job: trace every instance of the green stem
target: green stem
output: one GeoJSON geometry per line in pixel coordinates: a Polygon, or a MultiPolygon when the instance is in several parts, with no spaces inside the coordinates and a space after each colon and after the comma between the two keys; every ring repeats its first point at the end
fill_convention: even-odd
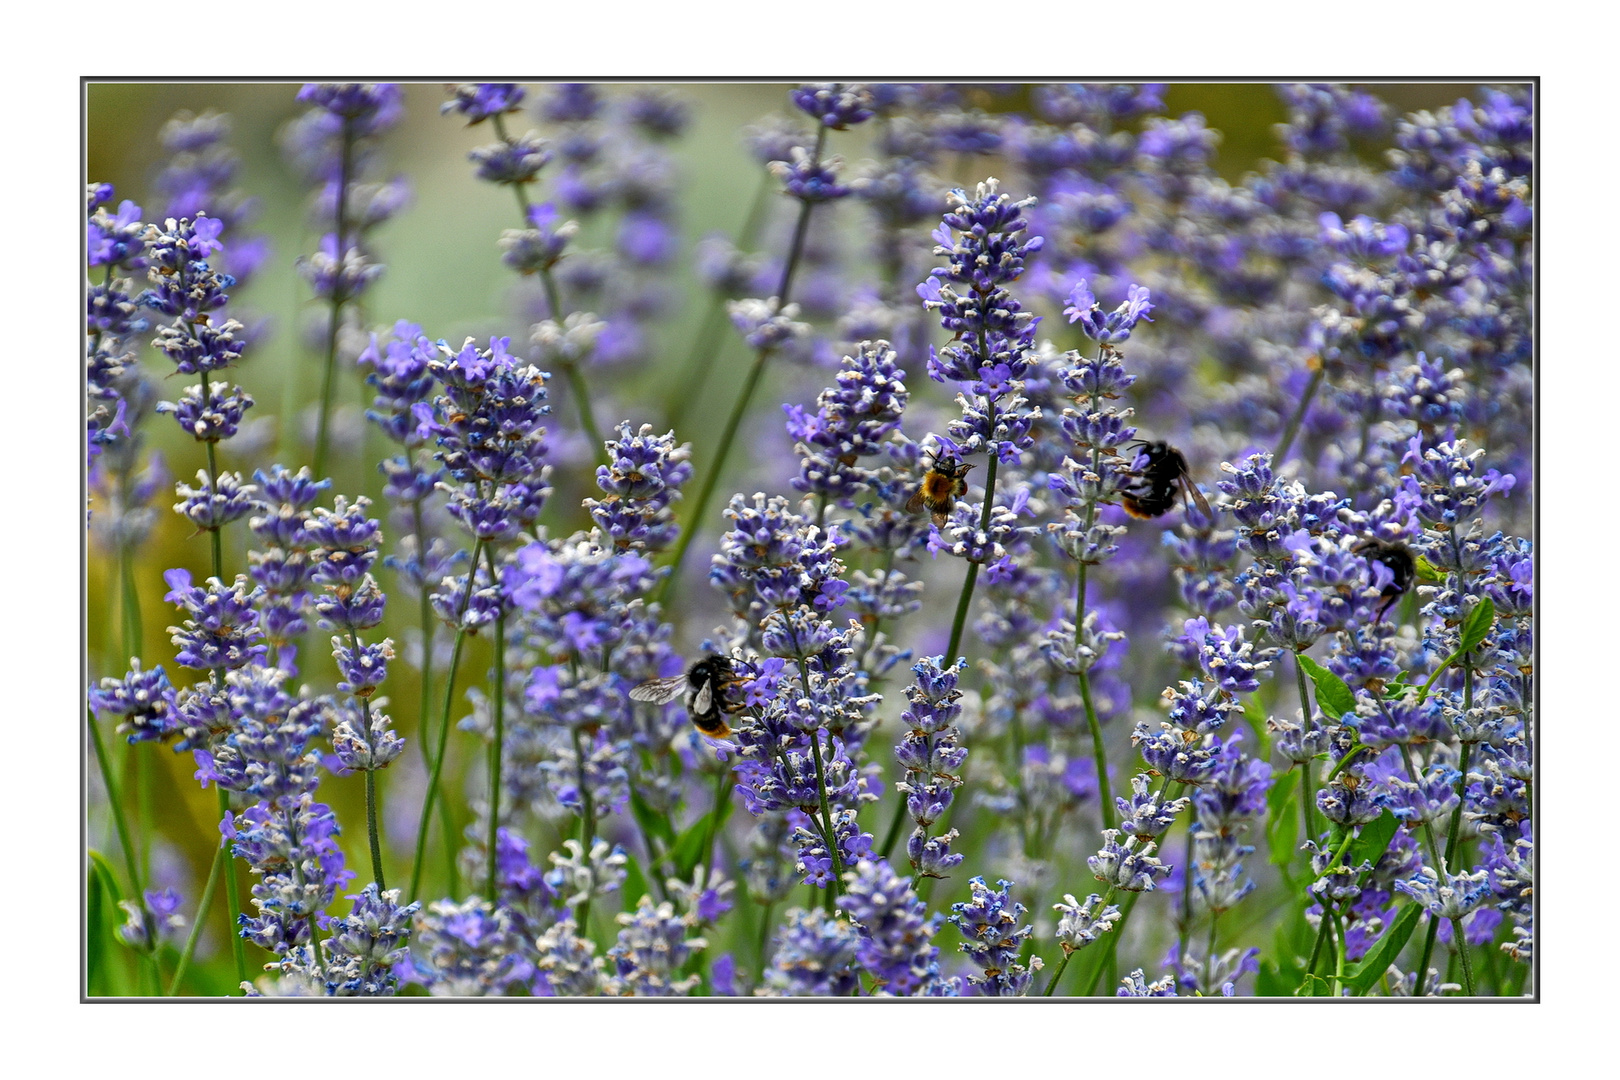
{"type": "MultiPolygon", "coordinates": [[[[1141,893],[1132,891],[1126,898],[1104,951],[1089,974],[1082,996],[1090,996],[1095,990],[1103,972],[1112,966],[1115,953],[1126,923],[1141,893]]],[[[1166,776],[1154,798],[1161,804],[1165,801],[1165,794],[1172,782],[1170,777],[1166,776]]],[[[1180,798],[1188,784],[1178,781],[1173,799],[1180,798]]],[[[1111,885],[1103,900],[1104,906],[1117,890],[1111,885]]]]}
{"type": "MultiPolygon", "coordinates": [[[[873,616],[872,621],[863,634],[861,647],[855,666],[865,671],[867,659],[879,635],[882,622],[881,608],[873,616]]],[[[895,556],[895,548],[885,549],[879,584],[876,592],[880,600],[886,593],[887,586],[892,575],[895,556]]]]}
{"type": "MultiPolygon", "coordinates": [[[[246,981],[248,976],[245,949],[237,928],[236,917],[242,908],[234,864],[228,861],[224,871],[227,898],[226,935],[230,943],[238,980],[246,981]]],[[[224,586],[223,575],[222,542],[220,530],[216,528],[210,530],[213,577],[224,586]]],[[[204,441],[210,492],[217,491],[218,470],[214,442],[204,441]]],[[[222,819],[231,812],[228,793],[216,783],[217,805],[222,819]]],[[[208,373],[204,369],[200,374],[203,401],[208,401],[208,373]]],[[[213,669],[213,679],[216,689],[223,689],[223,679],[220,669],[213,669]]]]}
{"type": "MultiPolygon", "coordinates": [[[[736,401],[724,427],[711,464],[689,513],[687,526],[682,530],[669,564],[670,571],[661,585],[658,598],[666,604],[678,578],[681,565],[704,517],[728,458],[738,429],[773,350],[768,347],[758,350],[736,401]]],[[[792,241],[777,292],[775,310],[779,313],[788,305],[791,284],[801,259],[813,203],[805,201],[801,205],[792,241]]],[[[828,130],[824,124],[818,128],[812,159],[819,161],[828,130]]]]}
{"type": "Polygon", "coordinates": [[[684,431],[692,403],[699,398],[718,352],[720,335],[726,324],[726,296],[719,292],[715,292],[689,353],[682,367],[682,374],[674,381],[675,402],[668,416],[671,428],[678,431],[684,431]]]}
{"type": "MultiPolygon", "coordinates": [[[[418,615],[421,626],[423,655],[419,696],[418,741],[426,770],[432,774],[435,758],[432,749],[434,743],[430,719],[430,703],[432,699],[432,674],[436,621],[431,606],[432,590],[425,580],[419,594],[418,615]]],[[[448,877],[452,894],[458,893],[458,875],[455,863],[455,827],[448,800],[438,800],[437,806],[445,847],[448,877]]],[[[412,519],[418,559],[424,566],[429,540],[425,530],[422,499],[412,501],[412,519]]]]}
{"type": "Polygon", "coordinates": [[[1078,678],[1092,743],[1099,793],[1101,820],[1105,829],[1115,828],[1115,812],[1108,773],[1105,747],[1100,725],[1092,700],[1088,672],[1082,672],[1078,678]]]}
{"type": "Polygon", "coordinates": [[[1455,952],[1460,961],[1465,995],[1471,997],[1475,995],[1474,980],[1468,946],[1464,932],[1463,921],[1460,917],[1451,919],[1455,952]]]}
{"type": "Polygon", "coordinates": [[[92,710],[86,708],[86,718],[94,753],[107,796],[110,813],[123,857],[132,895],[141,912],[147,947],[145,960],[153,959],[151,952],[156,946],[156,932],[145,900],[143,879],[138,863],[137,850],[131,840],[118,787],[115,782],[104,743],[92,710]]]}
{"type": "MultiPolygon", "coordinates": [[[[811,737],[824,839],[833,865],[834,879],[828,894],[829,899],[841,895],[843,867],[837,836],[833,829],[823,769],[820,729],[811,730],[811,737]]],[[[806,693],[808,693],[808,680],[806,680],[806,693]]]]}
{"type": "MultiPolygon", "coordinates": [[[[429,704],[431,700],[433,645],[435,626],[431,605],[431,590],[425,579],[419,593],[418,615],[422,634],[422,661],[420,681],[418,718],[418,741],[425,765],[431,769],[432,759],[429,750],[429,704]]],[[[412,521],[418,562],[425,572],[428,541],[425,532],[422,499],[412,500],[412,521]]]]}
{"type": "MultiPolygon", "coordinates": [[[[1115,811],[1108,774],[1105,746],[1089,684],[1089,669],[1083,669],[1076,674],[1091,738],[1096,773],[1098,780],[1101,820],[1105,829],[1115,828],[1115,811]]],[[[1081,559],[1077,561],[1077,575],[1074,630],[1074,639],[1077,646],[1082,641],[1086,602],[1089,564],[1081,559]]],[[[1097,502],[1088,502],[1084,522],[1085,532],[1089,533],[1095,524],[1097,509],[1097,502]]],[[[1102,453],[1100,447],[1092,446],[1090,457],[1090,470],[1095,475],[1100,473],[1102,453]]],[[[1101,404],[1101,393],[1093,393],[1088,396],[1090,410],[1096,412],[1101,404]]]]}
{"type": "MultiPolygon", "coordinates": [[[[712,371],[717,353],[718,339],[726,324],[726,295],[717,290],[713,294],[708,308],[678,377],[673,385],[678,396],[669,417],[671,427],[676,431],[684,430],[692,402],[700,399],[708,376],[712,371]]],[[[762,220],[771,178],[767,172],[761,176],[744,223],[738,235],[737,248],[745,251],[752,246],[762,220]]]]}
{"type": "Polygon", "coordinates": [[[1009,717],[1008,732],[1012,746],[1011,778],[1019,811],[1015,824],[1019,834],[1021,849],[1026,858],[1034,858],[1031,842],[1030,820],[1032,808],[1029,806],[1023,781],[1023,764],[1025,753],[1025,742],[1021,720],[1022,704],[1015,702],[1009,717]]]}
{"type": "Polygon", "coordinates": [[[1279,464],[1283,462],[1301,426],[1310,404],[1324,377],[1325,369],[1318,359],[1317,365],[1310,378],[1298,404],[1287,424],[1272,459],[1279,464]]]}
{"type": "MultiPolygon", "coordinates": [[[[236,916],[242,909],[234,864],[228,857],[223,870],[225,879],[227,902],[227,936],[230,943],[236,970],[239,981],[247,981],[248,975],[245,948],[237,927],[236,916]]],[[[227,792],[216,783],[218,798],[217,803],[223,820],[223,815],[231,812],[227,792]]]]}
{"type": "MultiPolygon", "coordinates": [[[[1446,868],[1445,864],[1441,859],[1440,850],[1435,838],[1431,823],[1424,819],[1421,823],[1425,844],[1431,861],[1442,876],[1442,884],[1446,868]]],[[[1409,778],[1414,785],[1421,788],[1421,776],[1416,767],[1409,744],[1401,743],[1399,747],[1409,778]]]]}
{"type": "MultiPolygon", "coordinates": [[[[563,370],[580,416],[581,426],[591,444],[595,458],[605,460],[607,451],[596,422],[588,388],[577,364],[568,359],[558,359],[563,370]]],[[[564,321],[559,291],[549,268],[542,267],[539,273],[553,319],[561,329],[564,321]]]]}
{"type": "Polygon", "coordinates": [[[1315,972],[1319,958],[1326,942],[1329,928],[1325,905],[1323,912],[1319,919],[1318,932],[1305,968],[1305,976],[1296,994],[1306,988],[1315,972]]]}
{"type": "MultiPolygon", "coordinates": [[[[494,623],[494,682],[492,701],[493,736],[490,751],[489,780],[490,797],[489,806],[489,827],[487,843],[486,896],[493,904],[496,899],[497,862],[496,858],[499,820],[504,732],[505,680],[504,632],[506,616],[504,603],[494,623]]],[[[493,549],[486,546],[485,555],[492,582],[499,582],[493,549]]],[[[589,859],[588,848],[584,858],[589,859]]]]}
{"type": "MultiPolygon", "coordinates": [[[[1458,803],[1454,810],[1448,830],[1447,846],[1443,863],[1439,858],[1438,848],[1430,832],[1431,858],[1435,861],[1442,885],[1447,883],[1458,854],[1462,808],[1465,800],[1467,768],[1472,744],[1464,742],[1461,747],[1457,785],[1458,803]]],[[[1420,994],[1437,937],[1439,920],[1431,914],[1418,969],[1415,994],[1420,994]]],[[[1472,700],[1471,667],[1465,666],[1464,695],[1464,710],[1471,708],[1472,700]]],[[[1460,950],[1466,950],[1465,939],[1458,932],[1455,936],[1455,945],[1460,950]]],[[[1465,971],[1465,975],[1471,980],[1471,971],[1465,971]]]]}
{"type": "Polygon", "coordinates": [[[969,561],[953,619],[952,628],[945,656],[946,663],[954,665],[959,655],[958,651],[980,564],[977,562],[969,561]]]}
{"type": "MultiPolygon", "coordinates": [[[[1104,951],[1091,971],[1081,996],[1090,996],[1095,992],[1103,974],[1111,965],[1126,922],[1141,893],[1131,892],[1122,904],[1120,917],[1110,934],[1109,941],[1105,944],[1104,951]]],[[[1108,895],[1114,894],[1112,888],[1108,895]]]]}
{"type": "MultiPolygon", "coordinates": [[[[364,769],[368,840],[375,884],[380,895],[386,888],[382,867],[379,830],[377,823],[376,802],[375,769],[364,769]]],[[[364,735],[370,747],[372,729],[368,698],[361,695],[358,699],[361,708],[364,735]]],[[[351,627],[349,631],[351,648],[357,655],[360,649],[356,631],[351,627]]]]}
{"type": "Polygon", "coordinates": [[[1334,779],[1350,764],[1354,757],[1363,752],[1372,752],[1374,748],[1365,744],[1357,743],[1348,750],[1329,773],[1324,782],[1329,784],[1334,779]]]}
{"type": "Polygon", "coordinates": [[[379,894],[387,888],[383,874],[379,832],[377,821],[377,804],[374,769],[367,769],[365,781],[368,837],[375,883],[379,894]]]}
{"type": "MultiPolygon", "coordinates": [[[[1049,997],[1053,995],[1072,957],[1079,949],[1065,949],[1064,954],[1041,996],[1049,997]]],[[[1116,888],[1111,884],[1096,907],[1097,913],[1101,913],[1107,906],[1117,892],[1116,888]]],[[[1105,966],[1104,961],[1099,961],[1098,968],[1105,966]]]]}
{"type": "Polygon", "coordinates": [[[1454,809],[1448,830],[1445,869],[1448,875],[1452,873],[1459,862],[1460,828],[1469,759],[1472,744],[1465,742],[1462,746],[1459,762],[1459,777],[1457,781],[1458,805],[1454,809]]]}
{"type": "MultiPolygon", "coordinates": [[[[143,625],[138,590],[136,586],[131,545],[121,540],[118,544],[117,556],[121,601],[120,622],[122,638],[120,665],[142,653],[143,625]]],[[[135,815],[135,835],[138,848],[138,863],[144,879],[149,869],[151,836],[151,755],[137,752],[132,755],[134,759],[135,815]]],[[[127,470],[120,473],[121,502],[127,507],[129,503],[130,478],[127,470]]]]}
{"type": "Polygon", "coordinates": [[[1342,861],[1355,837],[1355,830],[1346,828],[1342,841],[1335,850],[1333,857],[1323,872],[1323,876],[1333,871],[1342,861]]]}
{"type": "MultiPolygon", "coordinates": [[[[1413,994],[1422,997],[1424,984],[1427,978],[1428,969],[1437,938],[1439,920],[1431,914],[1425,914],[1428,924],[1417,970],[1413,994]]],[[[1438,986],[1436,992],[1438,996],[1438,986]]]]}
{"type": "Polygon", "coordinates": [[[347,197],[352,178],[355,135],[352,119],[343,117],[340,144],[340,164],[335,207],[334,235],[337,258],[337,270],[329,300],[329,312],[316,443],[313,460],[313,472],[317,479],[325,477],[325,464],[329,448],[330,418],[334,388],[338,337],[343,306],[347,299],[342,285],[343,275],[342,271],[347,252],[347,197]]]}
{"type": "Polygon", "coordinates": [[[1325,908],[1323,917],[1331,920],[1333,929],[1335,953],[1334,970],[1330,980],[1330,997],[1336,998],[1340,996],[1339,989],[1343,978],[1346,949],[1343,928],[1337,913],[1325,908]]]}
{"type": "MultiPolygon", "coordinates": [[[[945,658],[947,664],[955,664],[959,656],[959,648],[980,564],[970,561],[958,602],[945,658]]],[[[984,498],[980,521],[980,531],[988,533],[994,502],[997,470],[1000,459],[993,443],[988,449],[984,498]]],[[[987,400],[987,427],[993,433],[997,420],[995,403],[987,400]]]]}
{"type": "Polygon", "coordinates": [[[1181,891],[1181,901],[1182,907],[1178,930],[1177,957],[1184,960],[1191,935],[1191,928],[1193,923],[1192,902],[1192,885],[1191,872],[1194,855],[1194,829],[1190,823],[1186,831],[1185,844],[1183,887],[1181,891]]]}
{"type": "MultiPolygon", "coordinates": [[[[327,973],[324,952],[319,934],[319,912],[311,912],[308,917],[308,928],[311,946],[317,966],[324,980],[327,973]]],[[[305,839],[299,832],[297,810],[293,807],[288,807],[284,810],[283,821],[290,848],[296,851],[302,847],[305,839]]],[[[302,862],[296,857],[289,861],[289,868],[296,894],[304,893],[307,880],[303,872],[302,862]]]]}
{"type": "Polygon", "coordinates": [[[1048,997],[1052,996],[1061,978],[1073,955],[1075,950],[1065,950],[1063,955],[1057,966],[1042,995],[1048,997]]]}
{"type": "MultiPolygon", "coordinates": [[[[1422,704],[1426,699],[1433,685],[1440,675],[1452,665],[1465,658],[1463,650],[1459,650],[1446,657],[1421,687],[1417,703],[1422,704]]],[[[1471,670],[1465,684],[1465,698],[1471,698],[1471,670]]]]}
{"type": "MultiPolygon", "coordinates": [[[[1315,790],[1312,759],[1300,763],[1301,775],[1300,783],[1305,832],[1306,839],[1315,840],[1318,835],[1314,818],[1315,790]]],[[[1302,722],[1303,730],[1307,735],[1312,727],[1313,712],[1303,669],[1296,654],[1294,665],[1302,709],[1302,722]]]]}
{"type": "Polygon", "coordinates": [[[130,658],[141,654],[143,638],[142,618],[138,590],[135,583],[132,554],[129,545],[121,542],[118,551],[118,565],[120,578],[122,647],[121,663],[127,663],[130,658]]]}
{"type": "MultiPolygon", "coordinates": [[[[576,364],[569,360],[559,360],[580,415],[581,426],[591,443],[595,455],[605,455],[605,448],[595,420],[588,389],[576,364]]],[[[560,294],[550,266],[541,266],[538,272],[546,298],[550,317],[561,329],[565,320],[560,294]]],[[[512,185],[520,213],[520,227],[528,229],[531,225],[529,215],[532,205],[527,195],[525,183],[517,182],[512,185]]],[[[494,131],[503,142],[512,145],[501,116],[492,116],[494,131]]]]}
{"type": "Polygon", "coordinates": [[[188,966],[200,935],[204,916],[209,909],[222,867],[229,861],[229,857],[225,844],[221,843],[216,850],[209,874],[175,971],[168,987],[167,996],[175,996],[188,966]]]}
{"type": "MultiPolygon", "coordinates": [[[[457,610],[457,629],[447,676],[443,706],[438,727],[437,747],[433,755],[430,776],[419,823],[408,899],[418,899],[428,829],[446,754],[450,714],[453,707],[456,675],[466,636],[466,630],[461,624],[475,581],[478,560],[484,547],[484,540],[478,539],[475,543],[465,588],[457,610]]],[[[451,838],[447,837],[447,846],[451,845],[451,838]]]]}
{"type": "Polygon", "coordinates": [[[717,833],[722,807],[728,795],[727,788],[731,770],[722,765],[717,777],[714,798],[703,848],[705,855],[703,863],[707,873],[712,871],[714,864],[714,843],[717,833]]]}
{"type": "MultiPolygon", "coordinates": [[[[207,530],[209,534],[213,574],[224,586],[223,575],[222,540],[221,531],[217,526],[207,530]]],[[[205,442],[210,491],[217,491],[217,482],[218,472],[216,463],[215,444],[211,442],[205,442]]],[[[206,374],[203,374],[205,400],[206,398],[206,374]]]]}
{"type": "Polygon", "coordinates": [[[758,941],[757,964],[755,978],[755,986],[763,983],[763,974],[768,961],[769,944],[771,924],[771,916],[774,904],[768,901],[763,908],[760,931],[758,941]]]}
{"type": "Polygon", "coordinates": [[[558,361],[569,383],[570,391],[576,402],[582,427],[593,448],[594,455],[599,458],[605,458],[607,453],[606,446],[595,420],[587,386],[577,365],[570,361],[558,361]]]}
{"type": "Polygon", "coordinates": [[[879,853],[887,860],[898,838],[903,823],[907,817],[906,799],[902,796],[898,799],[895,811],[882,843],[878,849],[879,853]]]}
{"type": "MultiPolygon", "coordinates": [[[[580,828],[583,858],[587,866],[591,866],[590,854],[595,838],[596,817],[593,796],[587,780],[586,757],[580,727],[573,727],[571,734],[576,759],[577,779],[581,802],[580,828]]],[[[577,916],[582,935],[588,934],[588,920],[595,884],[593,876],[591,889],[587,891],[577,916]]]]}

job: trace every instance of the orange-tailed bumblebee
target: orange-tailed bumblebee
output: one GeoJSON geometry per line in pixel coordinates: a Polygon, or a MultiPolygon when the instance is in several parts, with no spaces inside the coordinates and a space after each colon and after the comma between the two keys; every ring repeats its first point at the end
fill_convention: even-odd
{"type": "Polygon", "coordinates": [[[905,508],[908,513],[916,514],[927,508],[936,527],[943,527],[958,498],[966,494],[966,475],[974,466],[950,454],[933,456],[916,492],[910,497],[905,508]]]}
{"type": "Polygon", "coordinates": [[[1183,490],[1204,516],[1213,521],[1214,515],[1206,499],[1191,480],[1187,463],[1181,452],[1163,441],[1138,441],[1148,462],[1140,473],[1140,485],[1136,490],[1121,493],[1121,502],[1127,513],[1136,518],[1145,519],[1161,516],[1174,507],[1179,491],[1183,490]]]}
{"type": "Polygon", "coordinates": [[[726,691],[741,682],[730,658],[711,653],[678,676],[646,680],[628,691],[631,700],[661,704],[668,703],[685,692],[685,706],[694,725],[705,736],[717,739],[728,738],[732,732],[721,714],[738,712],[743,708],[742,703],[727,701],[726,691]]]}
{"type": "Polygon", "coordinates": [[[1378,562],[1389,570],[1393,580],[1381,590],[1380,595],[1384,600],[1376,615],[1376,621],[1382,621],[1386,612],[1395,601],[1409,590],[1416,576],[1416,561],[1411,551],[1405,544],[1374,539],[1366,539],[1356,546],[1355,550],[1371,561],[1378,562]]]}

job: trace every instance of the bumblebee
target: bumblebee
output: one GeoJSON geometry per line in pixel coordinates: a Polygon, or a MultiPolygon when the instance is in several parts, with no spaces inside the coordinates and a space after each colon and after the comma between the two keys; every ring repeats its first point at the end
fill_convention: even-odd
{"type": "Polygon", "coordinates": [[[1355,550],[1369,560],[1381,564],[1389,570],[1393,580],[1382,589],[1380,595],[1384,600],[1376,615],[1376,621],[1381,621],[1391,605],[1411,588],[1417,573],[1416,558],[1405,544],[1374,539],[1366,539],[1356,546],[1355,550]]]}
{"type": "Polygon", "coordinates": [[[963,462],[954,455],[947,454],[943,456],[934,455],[916,491],[904,506],[907,512],[913,514],[919,513],[925,508],[929,511],[936,528],[944,525],[958,498],[966,494],[966,475],[975,466],[963,462]]]}
{"type": "Polygon", "coordinates": [[[695,727],[707,737],[717,739],[728,738],[732,733],[722,714],[742,711],[742,703],[727,701],[726,691],[743,681],[737,674],[733,662],[729,658],[711,653],[678,676],[646,680],[629,690],[629,697],[635,701],[664,704],[685,693],[685,707],[695,727]]]}
{"type": "Polygon", "coordinates": [[[1121,502],[1127,513],[1136,518],[1145,519],[1159,517],[1173,508],[1179,492],[1184,490],[1187,496],[1205,517],[1213,520],[1214,515],[1207,501],[1191,479],[1186,461],[1181,452],[1163,441],[1138,441],[1149,463],[1140,472],[1140,484],[1135,490],[1121,493],[1121,502]]]}

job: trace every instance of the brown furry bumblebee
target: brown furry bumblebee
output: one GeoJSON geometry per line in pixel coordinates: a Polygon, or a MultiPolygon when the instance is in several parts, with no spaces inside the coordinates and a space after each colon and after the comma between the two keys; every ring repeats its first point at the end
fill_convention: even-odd
{"type": "Polygon", "coordinates": [[[741,682],[730,658],[711,653],[678,676],[646,680],[628,691],[631,700],[660,704],[668,703],[685,692],[685,706],[694,725],[705,736],[716,739],[728,738],[732,732],[721,714],[740,712],[743,706],[740,702],[731,702],[726,699],[726,691],[741,682]]]}
{"type": "Polygon", "coordinates": [[[1371,561],[1378,562],[1390,571],[1393,580],[1381,590],[1380,596],[1385,599],[1375,617],[1380,622],[1392,604],[1409,590],[1416,576],[1416,564],[1414,556],[1407,546],[1398,542],[1388,542],[1376,539],[1366,539],[1356,546],[1355,550],[1371,561]]]}
{"type": "Polygon", "coordinates": [[[1147,519],[1161,516],[1173,508],[1182,490],[1204,516],[1213,520],[1214,515],[1206,499],[1191,480],[1185,458],[1178,450],[1163,441],[1139,441],[1148,462],[1140,474],[1140,487],[1121,494],[1121,502],[1127,513],[1136,518],[1147,519]]]}
{"type": "Polygon", "coordinates": [[[908,513],[916,514],[927,508],[936,527],[944,525],[957,500],[967,492],[966,475],[975,466],[962,462],[955,455],[934,456],[916,491],[909,499],[905,508],[908,513]]]}

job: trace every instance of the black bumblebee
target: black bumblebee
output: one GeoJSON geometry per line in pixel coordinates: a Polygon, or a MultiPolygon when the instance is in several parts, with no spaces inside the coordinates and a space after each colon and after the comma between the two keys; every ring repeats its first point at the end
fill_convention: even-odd
{"type": "Polygon", "coordinates": [[[722,713],[736,713],[743,708],[741,703],[726,700],[726,691],[741,682],[732,659],[711,653],[682,674],[666,678],[655,678],[642,682],[628,692],[631,700],[660,704],[668,703],[685,692],[685,706],[694,725],[705,736],[717,739],[728,738],[732,732],[723,717],[722,713]]]}
{"type": "Polygon", "coordinates": [[[958,498],[966,494],[966,475],[974,466],[950,454],[932,456],[927,470],[916,491],[907,502],[905,508],[908,513],[916,514],[927,508],[936,527],[943,527],[958,498]]]}
{"type": "Polygon", "coordinates": [[[1358,544],[1354,550],[1369,560],[1379,563],[1390,571],[1393,580],[1381,590],[1380,596],[1385,599],[1376,616],[1376,621],[1382,621],[1386,612],[1395,601],[1409,590],[1416,576],[1416,562],[1413,554],[1405,544],[1374,539],[1367,539],[1358,544]]]}
{"type": "Polygon", "coordinates": [[[1191,480],[1187,463],[1182,453],[1162,440],[1151,442],[1137,440],[1149,462],[1140,473],[1140,487],[1121,494],[1121,502],[1127,513],[1136,518],[1147,519],[1163,515],[1174,507],[1179,491],[1183,490],[1204,516],[1213,521],[1214,515],[1206,499],[1191,480]]]}

